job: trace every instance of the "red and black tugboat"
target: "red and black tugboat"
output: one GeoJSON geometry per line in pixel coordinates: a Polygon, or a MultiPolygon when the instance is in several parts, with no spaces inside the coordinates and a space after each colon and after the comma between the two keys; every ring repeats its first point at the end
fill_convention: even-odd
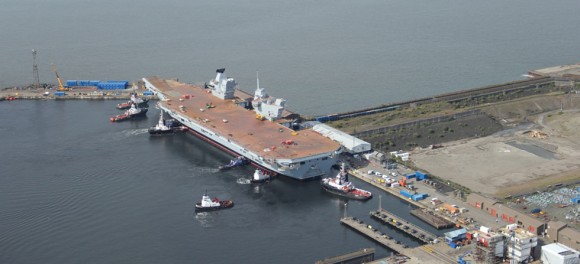
{"type": "Polygon", "coordinates": [[[149,99],[145,99],[139,98],[137,97],[136,93],[131,93],[131,97],[129,101],[122,103],[117,104],[117,109],[123,110],[128,109],[130,108],[132,104],[136,104],[139,107],[143,107],[147,106],[149,99]]]}
{"type": "Polygon", "coordinates": [[[143,116],[147,113],[148,109],[149,108],[140,108],[138,107],[134,104],[132,104],[130,109],[126,111],[122,114],[109,118],[111,122],[116,122],[123,121],[138,117],[143,116]]]}
{"type": "Polygon", "coordinates": [[[230,208],[234,205],[233,201],[229,200],[225,200],[221,201],[217,199],[217,197],[212,200],[207,194],[203,194],[201,202],[195,204],[195,212],[199,212],[212,211],[230,208]]]}
{"type": "Polygon", "coordinates": [[[372,197],[372,193],[368,191],[357,188],[350,182],[348,180],[348,174],[343,163],[339,172],[336,177],[332,178],[323,178],[321,181],[321,185],[323,189],[330,193],[353,199],[362,200],[367,200],[372,197]]]}

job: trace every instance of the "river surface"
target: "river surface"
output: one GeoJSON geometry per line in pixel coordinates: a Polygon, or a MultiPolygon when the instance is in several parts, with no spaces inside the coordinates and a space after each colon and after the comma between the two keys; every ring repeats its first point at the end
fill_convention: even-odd
{"type": "MultiPolygon", "coordinates": [[[[216,168],[232,158],[188,133],[164,137],[150,137],[146,130],[157,122],[158,110],[152,107],[146,118],[119,123],[109,123],[108,117],[118,113],[114,106],[119,101],[17,101],[0,103],[0,136],[2,140],[0,169],[0,263],[302,263],[312,263],[317,260],[346,253],[365,247],[377,247],[377,256],[388,256],[390,252],[340,224],[339,220],[344,214],[346,201],[324,192],[317,181],[301,182],[281,177],[267,184],[257,186],[247,183],[253,172],[251,168],[242,168],[219,173],[216,168]],[[194,213],[194,205],[205,192],[212,197],[235,200],[235,206],[231,209],[208,213],[194,213]]],[[[374,193],[375,197],[367,202],[349,201],[346,214],[358,217],[377,227],[381,225],[368,216],[369,211],[379,207],[378,189],[353,178],[355,184],[374,193]]],[[[434,232],[438,232],[409,215],[410,205],[383,193],[382,206],[434,232]]],[[[381,230],[411,245],[417,245],[416,241],[383,226],[381,230]]]]}
{"type": "Polygon", "coordinates": [[[0,87],[32,83],[32,49],[36,49],[41,82],[57,83],[49,65],[54,62],[63,80],[135,80],[152,75],[202,83],[214,77],[216,68],[226,67],[228,76],[236,77],[241,89],[254,92],[256,71],[260,72],[260,84],[273,96],[287,98],[291,110],[310,115],[334,113],[447,92],[523,79],[522,75],[530,70],[580,62],[580,34],[576,34],[580,20],[580,0],[549,1],[541,0],[440,1],[422,0],[407,1],[375,0],[352,1],[342,0],[253,1],[199,0],[138,1],[122,0],[3,0],[0,10],[0,87]]]}

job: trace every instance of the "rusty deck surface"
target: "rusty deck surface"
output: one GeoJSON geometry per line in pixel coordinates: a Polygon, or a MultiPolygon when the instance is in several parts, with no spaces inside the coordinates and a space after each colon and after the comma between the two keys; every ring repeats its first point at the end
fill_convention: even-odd
{"type": "Polygon", "coordinates": [[[146,79],[159,90],[168,100],[161,102],[164,106],[187,117],[210,130],[267,159],[296,159],[334,151],[340,148],[340,144],[317,133],[311,129],[301,130],[293,134],[294,131],[277,123],[266,120],[261,121],[257,119],[254,111],[248,110],[236,105],[232,100],[223,100],[214,96],[205,89],[201,87],[169,80],[164,80],[157,77],[151,77],[146,79]],[[205,108],[208,103],[213,104],[214,108],[205,108]],[[285,144],[281,142],[291,140],[293,144],[285,144]],[[183,95],[190,95],[190,99],[185,99],[183,95]],[[184,107],[185,111],[180,110],[180,106],[184,107]]]}

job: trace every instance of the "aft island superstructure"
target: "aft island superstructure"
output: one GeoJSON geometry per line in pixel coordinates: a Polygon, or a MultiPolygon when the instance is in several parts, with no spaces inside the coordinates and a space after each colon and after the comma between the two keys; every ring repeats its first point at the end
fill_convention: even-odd
{"type": "Polygon", "coordinates": [[[217,69],[216,77],[202,87],[170,80],[165,80],[157,77],[143,78],[146,88],[156,93],[161,100],[159,107],[187,127],[192,133],[219,148],[235,156],[244,156],[254,165],[276,173],[300,180],[304,180],[325,175],[330,171],[331,166],[335,164],[341,149],[340,144],[325,137],[310,129],[296,131],[292,129],[294,122],[292,115],[285,108],[286,100],[269,96],[258,84],[254,97],[236,88],[237,84],[233,78],[227,78],[224,73],[225,69],[217,69]]]}

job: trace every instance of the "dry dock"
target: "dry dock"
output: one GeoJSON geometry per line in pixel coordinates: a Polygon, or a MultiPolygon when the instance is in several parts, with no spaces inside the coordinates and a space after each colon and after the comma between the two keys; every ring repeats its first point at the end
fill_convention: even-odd
{"type": "Polygon", "coordinates": [[[448,220],[436,215],[432,212],[428,211],[425,209],[415,209],[411,211],[409,213],[418,218],[434,227],[438,229],[442,229],[452,227],[454,226],[454,223],[448,220]]]}
{"type": "Polygon", "coordinates": [[[392,226],[423,242],[426,243],[437,243],[437,236],[428,232],[413,224],[408,222],[401,218],[387,211],[380,209],[382,210],[372,211],[370,213],[371,217],[376,219],[385,224],[391,225],[392,226]]]}

